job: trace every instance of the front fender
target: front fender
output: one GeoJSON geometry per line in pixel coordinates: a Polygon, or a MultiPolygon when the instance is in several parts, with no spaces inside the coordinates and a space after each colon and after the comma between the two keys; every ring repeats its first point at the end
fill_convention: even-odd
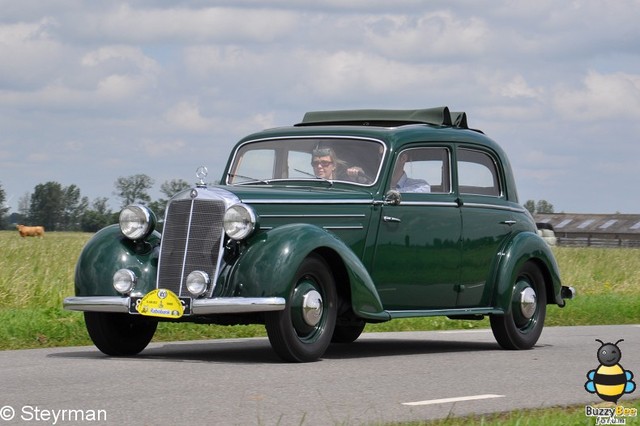
{"type": "Polygon", "coordinates": [[[160,235],[156,230],[143,242],[135,243],[122,235],[118,225],[110,225],[95,234],[84,247],[77,262],[75,272],[75,296],[117,296],[121,295],[113,288],[112,281],[113,275],[118,269],[127,268],[134,272],[138,278],[135,291],[145,294],[155,288],[158,259],[158,252],[160,241],[160,235]]]}
{"type": "Polygon", "coordinates": [[[355,313],[364,318],[380,320],[388,320],[389,316],[384,310],[370,275],[360,260],[346,244],[324,229],[308,224],[288,224],[257,235],[249,240],[247,247],[237,260],[229,276],[230,288],[236,289],[237,296],[246,297],[281,297],[288,299],[297,269],[304,259],[314,251],[321,252],[328,249],[334,252],[342,262],[348,275],[352,298],[352,306],[355,313]]]}
{"type": "Polygon", "coordinates": [[[547,292],[547,298],[546,303],[554,303],[564,307],[564,302],[561,296],[561,282],[558,265],[549,246],[540,236],[532,232],[521,232],[508,242],[502,251],[498,269],[496,301],[495,306],[507,312],[511,307],[511,302],[513,286],[520,268],[528,261],[534,261],[539,267],[545,279],[545,284],[547,292]]]}

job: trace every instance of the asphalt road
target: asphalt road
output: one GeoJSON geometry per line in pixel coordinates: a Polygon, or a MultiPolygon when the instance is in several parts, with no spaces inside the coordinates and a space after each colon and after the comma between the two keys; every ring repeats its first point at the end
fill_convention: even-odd
{"type": "MultiPolygon", "coordinates": [[[[634,380],[640,387],[640,325],[545,328],[537,347],[527,351],[507,351],[499,349],[490,331],[414,332],[365,334],[353,344],[332,346],[321,361],[305,364],[282,364],[272,352],[266,339],[217,340],[152,344],[136,358],[108,358],[92,347],[80,347],[0,352],[0,424],[71,424],[70,419],[92,424],[291,425],[355,425],[418,420],[528,408],[601,403],[600,399],[584,389],[587,371],[599,368],[597,339],[614,343],[622,338],[620,366],[636,374],[634,380]]],[[[625,399],[640,397],[640,390],[623,396],[619,404],[624,405],[625,399]]]]}

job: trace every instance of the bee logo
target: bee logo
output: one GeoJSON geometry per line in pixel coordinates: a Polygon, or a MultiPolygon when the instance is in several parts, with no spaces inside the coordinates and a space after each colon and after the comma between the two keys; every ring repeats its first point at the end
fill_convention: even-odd
{"type": "Polygon", "coordinates": [[[619,363],[622,356],[618,343],[625,341],[622,338],[615,343],[605,343],[598,339],[595,340],[601,344],[597,352],[597,357],[600,365],[597,369],[589,371],[587,375],[588,380],[584,386],[587,392],[592,393],[596,393],[602,400],[617,403],[618,399],[625,393],[632,393],[635,389],[635,384],[632,380],[633,376],[632,372],[624,369],[619,363]]]}

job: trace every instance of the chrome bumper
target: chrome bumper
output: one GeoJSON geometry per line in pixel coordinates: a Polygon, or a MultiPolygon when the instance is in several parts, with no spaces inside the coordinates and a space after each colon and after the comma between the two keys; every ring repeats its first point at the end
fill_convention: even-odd
{"type": "MultiPolygon", "coordinates": [[[[201,315],[216,314],[260,312],[284,310],[286,302],[284,298],[277,297],[259,298],[250,298],[232,297],[230,298],[196,299],[192,300],[191,315],[201,315]]],[[[64,309],[74,311],[108,312],[123,313],[129,313],[129,297],[105,296],[93,296],[91,297],[69,297],[64,299],[63,304],[64,309]]]]}

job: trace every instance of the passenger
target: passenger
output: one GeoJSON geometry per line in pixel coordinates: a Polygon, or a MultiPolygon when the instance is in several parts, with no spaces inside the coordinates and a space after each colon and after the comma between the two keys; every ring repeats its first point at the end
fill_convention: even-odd
{"type": "Polygon", "coordinates": [[[408,193],[412,192],[417,193],[431,192],[430,186],[426,180],[409,178],[405,172],[404,167],[409,158],[408,153],[402,153],[398,158],[391,181],[391,189],[395,189],[403,193],[408,193]]]}

